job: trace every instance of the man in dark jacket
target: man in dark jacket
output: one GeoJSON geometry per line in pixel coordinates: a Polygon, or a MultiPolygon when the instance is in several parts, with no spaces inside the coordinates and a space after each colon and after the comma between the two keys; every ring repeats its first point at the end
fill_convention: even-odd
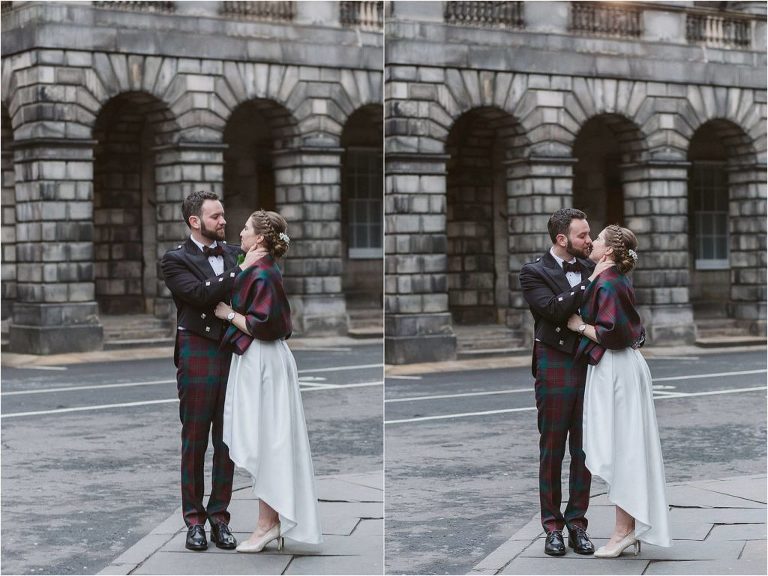
{"type": "Polygon", "coordinates": [[[180,417],[182,425],[181,487],[183,517],[188,528],[186,547],[191,550],[206,550],[208,545],[204,527],[206,520],[211,524],[211,538],[219,548],[234,549],[237,543],[228,526],[230,517],[227,509],[231,498],[234,467],[223,439],[223,411],[231,354],[219,351],[219,341],[227,323],[215,318],[214,309],[219,301],[228,301],[235,278],[240,271],[251,265],[256,258],[248,253],[240,266],[235,262],[241,249],[226,244],[224,210],[216,193],[198,191],[188,195],[182,204],[183,217],[191,232],[186,241],[163,256],[161,266],[165,282],[173,297],[177,310],[177,329],[174,359],[177,370],[177,386],[180,402],[180,417]],[[206,508],[203,504],[204,488],[204,466],[209,434],[211,430],[214,450],[211,494],[206,508]]]}
{"type": "Polygon", "coordinates": [[[549,219],[548,230],[553,246],[542,256],[522,267],[520,277],[523,295],[533,315],[535,337],[532,362],[540,437],[540,466],[539,477],[542,526],[546,532],[545,553],[555,556],[565,555],[566,550],[561,531],[567,525],[569,532],[569,544],[578,554],[593,554],[594,547],[586,532],[587,522],[585,516],[589,501],[591,476],[585,465],[585,457],[582,447],[582,411],[587,364],[584,360],[574,361],[579,336],[567,328],[568,318],[579,310],[584,289],[600,271],[588,258],[591,248],[590,229],[583,211],[568,208],[556,211],[549,219]],[[561,469],[565,451],[566,438],[568,439],[571,458],[569,481],[569,498],[565,513],[561,513],[561,469]]]}

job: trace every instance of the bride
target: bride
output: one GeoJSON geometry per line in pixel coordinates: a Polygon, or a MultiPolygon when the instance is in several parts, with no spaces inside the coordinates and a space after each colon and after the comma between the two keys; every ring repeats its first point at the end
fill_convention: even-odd
{"type": "Polygon", "coordinates": [[[669,531],[669,514],[665,489],[665,475],[652,392],[652,381],[649,369],[638,348],[644,343],[645,335],[635,304],[633,287],[626,274],[632,270],[637,260],[637,239],[630,230],[613,224],[604,229],[593,243],[590,259],[596,262],[611,261],[615,264],[601,273],[585,290],[580,316],[575,314],[569,319],[568,328],[583,335],[576,356],[586,355],[588,364],[583,413],[583,449],[586,455],[586,465],[592,474],[602,477],[608,485],[608,499],[616,506],[616,523],[610,540],[595,552],[594,557],[610,558],[617,557],[630,545],[638,555],[641,542],[667,547],[671,545],[669,531]]]}
{"type": "Polygon", "coordinates": [[[261,258],[235,278],[231,306],[221,301],[214,310],[217,317],[231,322],[222,343],[234,351],[228,379],[224,409],[223,438],[233,462],[250,473],[253,480],[253,490],[260,502],[257,528],[246,541],[237,546],[237,552],[260,552],[270,542],[277,540],[278,550],[282,549],[284,535],[298,541],[314,544],[322,542],[313,468],[295,361],[285,341],[292,332],[290,309],[276,260],[287,252],[290,240],[285,219],[279,213],[260,210],[249,216],[241,233],[241,247],[245,252],[256,251],[261,258]]]}

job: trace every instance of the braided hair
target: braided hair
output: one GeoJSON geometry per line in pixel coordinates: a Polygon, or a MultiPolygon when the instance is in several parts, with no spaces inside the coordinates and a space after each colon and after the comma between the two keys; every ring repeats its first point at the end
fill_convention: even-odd
{"type": "Polygon", "coordinates": [[[606,236],[605,241],[607,246],[613,248],[613,254],[615,263],[618,269],[621,274],[626,274],[632,270],[635,266],[637,257],[636,251],[637,245],[637,240],[635,235],[631,230],[621,227],[616,224],[606,226],[606,236]]]}
{"type": "Polygon", "coordinates": [[[250,217],[251,223],[254,230],[257,234],[264,236],[266,247],[270,254],[276,258],[280,258],[288,251],[290,240],[287,235],[287,222],[283,216],[275,212],[271,211],[258,210],[252,213],[250,217]]]}

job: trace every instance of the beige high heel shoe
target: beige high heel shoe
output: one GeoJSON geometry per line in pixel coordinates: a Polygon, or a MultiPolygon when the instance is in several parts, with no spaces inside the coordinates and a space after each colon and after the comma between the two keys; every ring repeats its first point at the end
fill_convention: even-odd
{"type": "Polygon", "coordinates": [[[601,558],[615,558],[621,555],[624,550],[630,546],[634,546],[634,554],[635,556],[639,555],[641,548],[641,542],[636,539],[634,531],[632,531],[623,538],[614,547],[603,546],[597,549],[594,554],[594,557],[601,558]]]}
{"type": "Polygon", "coordinates": [[[260,539],[255,542],[244,541],[236,547],[236,551],[242,553],[257,553],[262,551],[267,544],[274,540],[277,540],[277,548],[279,552],[283,549],[284,539],[280,534],[280,523],[277,523],[266,532],[260,539]]]}

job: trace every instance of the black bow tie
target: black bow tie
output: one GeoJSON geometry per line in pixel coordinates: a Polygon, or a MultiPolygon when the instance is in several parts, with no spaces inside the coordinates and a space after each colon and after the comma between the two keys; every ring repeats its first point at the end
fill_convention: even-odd
{"type": "Polygon", "coordinates": [[[573,263],[563,261],[563,269],[565,273],[572,272],[580,274],[582,271],[582,267],[578,260],[573,263]]]}
{"type": "Polygon", "coordinates": [[[217,256],[221,256],[224,254],[224,250],[222,246],[218,244],[213,248],[206,246],[203,247],[203,251],[206,257],[217,256]]]}

